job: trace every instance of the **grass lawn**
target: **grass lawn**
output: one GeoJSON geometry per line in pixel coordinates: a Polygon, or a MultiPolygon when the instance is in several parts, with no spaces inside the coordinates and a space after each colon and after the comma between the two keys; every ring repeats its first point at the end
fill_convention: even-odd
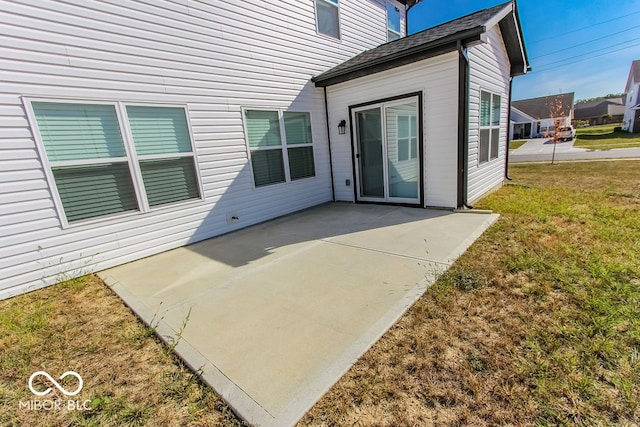
{"type": "Polygon", "coordinates": [[[620,124],[610,124],[606,125],[593,126],[576,129],[576,140],[573,146],[590,149],[599,150],[618,148],[625,148],[640,147],[640,135],[621,131],[614,132],[614,128],[622,125],[620,124]]]}
{"type": "Polygon", "coordinates": [[[519,148],[527,142],[526,140],[511,140],[513,141],[509,141],[509,149],[512,150],[519,148]]]}
{"type": "Polygon", "coordinates": [[[502,216],[413,307],[375,344],[304,418],[300,425],[361,426],[428,425],[635,425],[640,419],[640,162],[618,161],[546,165],[513,165],[509,171],[515,181],[477,203],[477,208],[494,209],[502,216]]]}
{"type": "MultiPolygon", "coordinates": [[[[157,340],[153,331],[138,320],[116,295],[94,275],[81,278],[0,302],[0,426],[187,426],[242,425],[219,397],[208,387],[199,382],[198,377],[176,359],[168,348],[157,340]],[[83,377],[84,387],[77,396],[67,397],[54,388],[54,393],[41,397],[33,396],[27,386],[30,375],[37,371],[45,371],[56,377],[69,370],[75,371],[83,377]],[[20,407],[20,402],[35,400],[79,401],[91,409],[79,411],[57,410],[31,410],[20,407]]],[[[78,384],[75,379],[68,384],[62,383],[67,390],[75,390],[78,384]]],[[[44,390],[49,384],[36,384],[37,390],[44,390]]]]}
{"type": "MultiPolygon", "coordinates": [[[[476,204],[477,208],[493,209],[502,216],[346,374],[298,424],[315,426],[516,425],[634,425],[640,418],[640,163],[631,161],[514,165],[509,170],[514,180],[476,204]]],[[[241,425],[227,406],[156,339],[151,328],[145,327],[97,277],[93,275],[0,302],[0,425],[161,425],[190,426],[241,425]],[[27,387],[28,376],[39,369],[59,374],[72,369],[84,376],[84,388],[75,399],[91,401],[89,411],[33,411],[19,408],[19,402],[34,399],[27,387]]]]}

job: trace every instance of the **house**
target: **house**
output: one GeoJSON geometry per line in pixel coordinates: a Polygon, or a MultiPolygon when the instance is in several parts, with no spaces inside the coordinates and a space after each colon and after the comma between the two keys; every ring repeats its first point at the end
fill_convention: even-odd
{"type": "Polygon", "coordinates": [[[330,201],[390,203],[451,209],[469,204],[502,183],[506,167],[507,119],[511,78],[528,72],[528,61],[515,2],[509,2],[406,37],[406,12],[416,1],[294,0],[271,2],[203,1],[198,2],[113,0],[108,2],[74,0],[42,2],[36,5],[3,1],[0,80],[0,119],[3,127],[0,184],[3,211],[0,215],[0,298],[32,290],[89,270],[101,270],[330,201]]]}
{"type": "Polygon", "coordinates": [[[634,133],[640,133],[640,60],[634,60],[631,66],[627,82],[625,87],[626,101],[622,129],[634,133]]]}
{"type": "Polygon", "coordinates": [[[510,140],[515,140],[534,137],[538,132],[538,120],[513,106],[513,103],[510,110],[510,140]]]}
{"type": "Polygon", "coordinates": [[[548,136],[552,135],[556,126],[560,127],[571,125],[574,115],[574,92],[542,97],[513,101],[511,105],[510,132],[511,139],[530,138],[541,136],[548,136]]]}
{"type": "Polygon", "coordinates": [[[625,109],[625,102],[624,97],[615,97],[611,98],[605,98],[584,102],[579,102],[574,105],[574,119],[577,121],[586,121],[591,126],[612,123],[619,123],[623,121],[625,109]]]}

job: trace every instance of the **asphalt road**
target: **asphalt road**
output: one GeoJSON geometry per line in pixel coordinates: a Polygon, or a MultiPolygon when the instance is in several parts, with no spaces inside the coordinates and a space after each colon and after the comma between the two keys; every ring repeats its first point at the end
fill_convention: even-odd
{"type": "MultiPolygon", "coordinates": [[[[573,141],[556,143],[555,160],[559,161],[605,159],[630,158],[640,159],[640,148],[623,148],[607,150],[589,150],[582,148],[573,147],[573,141]]],[[[509,163],[551,161],[553,153],[554,144],[549,140],[541,138],[530,139],[523,145],[517,149],[510,151],[509,156],[509,163]]]]}

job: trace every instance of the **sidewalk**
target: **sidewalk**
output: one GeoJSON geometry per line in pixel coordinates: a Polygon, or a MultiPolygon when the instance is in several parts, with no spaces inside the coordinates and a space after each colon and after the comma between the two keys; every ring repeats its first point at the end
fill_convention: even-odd
{"type": "Polygon", "coordinates": [[[509,163],[514,163],[536,161],[551,161],[555,144],[555,160],[559,161],[576,160],[604,159],[613,158],[625,158],[640,159],[640,148],[622,148],[606,150],[591,150],[584,148],[573,147],[574,140],[572,141],[553,143],[549,138],[537,138],[535,139],[528,139],[525,144],[509,153],[509,163]]]}

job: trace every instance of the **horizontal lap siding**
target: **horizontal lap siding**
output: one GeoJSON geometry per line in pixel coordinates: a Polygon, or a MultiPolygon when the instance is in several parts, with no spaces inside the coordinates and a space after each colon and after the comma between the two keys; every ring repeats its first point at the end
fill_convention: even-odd
{"type": "Polygon", "coordinates": [[[469,130],[468,185],[467,199],[470,204],[489,191],[502,183],[504,175],[508,134],[508,109],[510,65],[499,28],[495,26],[487,31],[488,42],[469,48],[470,70],[469,130]],[[478,160],[479,134],[479,106],[481,89],[501,96],[501,123],[498,158],[482,164],[478,160]]]}
{"type": "MultiPolygon", "coordinates": [[[[456,206],[457,131],[458,57],[456,52],[444,55],[328,87],[329,113],[329,121],[336,124],[343,119],[349,121],[349,106],[378,100],[414,92],[423,92],[424,165],[426,205],[452,208],[456,206]]],[[[354,194],[351,139],[349,134],[353,129],[343,135],[337,134],[337,128],[331,127],[332,155],[334,167],[336,198],[343,201],[354,201],[354,194]],[[346,179],[351,180],[351,186],[346,185],[346,179]]]]}
{"type": "Polygon", "coordinates": [[[107,1],[69,0],[40,2],[0,0],[0,58],[0,205],[0,298],[47,285],[76,272],[99,270],[240,228],[331,200],[331,188],[323,93],[312,85],[309,79],[354,55],[386,41],[386,19],[384,1],[341,0],[341,41],[316,34],[314,0],[262,1],[111,0],[107,1]],[[21,96],[61,99],[187,104],[205,200],[163,207],[149,213],[134,213],[62,229],[22,103],[21,96]],[[245,144],[241,107],[286,108],[311,112],[316,177],[254,189],[245,144]],[[232,214],[240,217],[237,223],[227,224],[227,217],[232,214]]]}

